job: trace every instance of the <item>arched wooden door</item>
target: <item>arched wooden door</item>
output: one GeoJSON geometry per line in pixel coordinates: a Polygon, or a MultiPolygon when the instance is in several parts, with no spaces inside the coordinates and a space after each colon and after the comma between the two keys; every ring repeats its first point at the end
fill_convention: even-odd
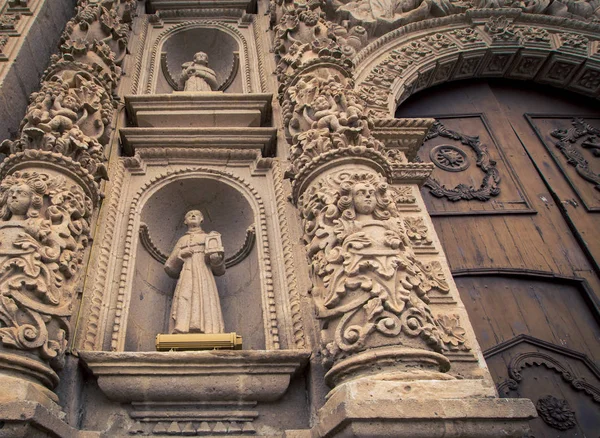
{"type": "Polygon", "coordinates": [[[396,117],[435,117],[436,121],[416,159],[436,163],[433,174],[422,190],[458,286],[501,396],[530,398],[538,408],[539,417],[531,422],[533,436],[537,438],[576,437],[600,437],[600,317],[598,309],[600,293],[600,102],[535,84],[491,80],[451,83],[414,95],[398,109],[396,117]]]}

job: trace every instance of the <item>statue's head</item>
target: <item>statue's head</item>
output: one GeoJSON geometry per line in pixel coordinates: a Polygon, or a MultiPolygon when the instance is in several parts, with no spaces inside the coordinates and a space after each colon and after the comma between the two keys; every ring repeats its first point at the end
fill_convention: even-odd
{"type": "Polygon", "coordinates": [[[199,210],[190,210],[190,211],[186,213],[185,217],[184,222],[188,227],[188,228],[193,227],[199,227],[202,223],[204,219],[203,215],[202,214],[199,210]]]}
{"type": "Polygon", "coordinates": [[[332,106],[331,105],[329,101],[326,97],[322,96],[318,96],[315,100],[313,104],[313,108],[318,111],[320,111],[328,109],[332,106]]]}
{"type": "Polygon", "coordinates": [[[14,216],[24,216],[28,218],[38,217],[43,204],[43,197],[47,189],[47,185],[43,178],[35,172],[30,173],[28,172],[16,172],[4,179],[0,185],[0,215],[2,219],[7,220],[14,216]]]}
{"type": "Polygon", "coordinates": [[[202,52],[197,52],[194,56],[193,60],[194,60],[195,63],[203,65],[208,65],[208,56],[206,53],[202,52]]]}

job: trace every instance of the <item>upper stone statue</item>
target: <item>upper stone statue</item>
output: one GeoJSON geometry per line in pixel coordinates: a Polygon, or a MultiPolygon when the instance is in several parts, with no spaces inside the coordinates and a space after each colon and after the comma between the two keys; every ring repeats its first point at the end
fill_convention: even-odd
{"type": "Polygon", "coordinates": [[[182,71],[181,80],[184,90],[184,91],[195,92],[201,92],[214,91],[218,89],[218,84],[215,71],[208,67],[208,57],[206,53],[202,52],[197,52],[194,56],[193,61],[182,64],[182,71]]]}

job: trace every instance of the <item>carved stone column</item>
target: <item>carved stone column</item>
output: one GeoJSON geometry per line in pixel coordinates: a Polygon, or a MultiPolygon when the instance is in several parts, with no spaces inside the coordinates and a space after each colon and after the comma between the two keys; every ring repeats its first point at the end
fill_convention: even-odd
{"type": "MultiPolygon", "coordinates": [[[[111,124],[116,105],[113,95],[121,73],[120,64],[125,56],[129,27],[136,5],[135,0],[79,0],[74,18],[68,23],[62,36],[59,54],[53,56],[50,65],[43,75],[39,92],[33,93],[26,115],[22,122],[18,139],[2,142],[2,151],[6,156],[0,167],[0,359],[0,403],[18,400],[43,403],[49,409],[55,409],[56,396],[51,391],[58,383],[57,371],[61,369],[71,334],[71,318],[80,281],[86,251],[90,244],[90,222],[101,196],[99,183],[106,175],[104,150],[111,137],[111,124]]],[[[10,409],[1,411],[10,417],[10,409]]]]}
{"type": "Polygon", "coordinates": [[[529,400],[499,400],[465,312],[418,189],[433,169],[424,163],[409,163],[406,157],[407,148],[388,148],[380,139],[392,144],[395,128],[399,145],[406,137],[399,125],[423,124],[424,120],[371,120],[354,90],[352,57],[366,42],[366,30],[360,26],[349,28],[327,21],[320,2],[276,1],[271,10],[280,94],[286,135],[291,146],[290,156],[293,199],[301,212],[305,242],[310,265],[315,314],[320,329],[319,350],[327,371],[326,381],[333,389],[320,413],[316,429],[317,436],[392,436],[396,437],[471,436],[523,436],[527,420],[536,414],[529,400]],[[451,426],[458,411],[465,424],[451,426]]]}

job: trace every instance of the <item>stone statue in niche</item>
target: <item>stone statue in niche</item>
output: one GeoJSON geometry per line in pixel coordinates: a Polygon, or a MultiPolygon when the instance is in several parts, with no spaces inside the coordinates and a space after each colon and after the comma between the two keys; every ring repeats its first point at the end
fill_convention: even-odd
{"type": "Polygon", "coordinates": [[[208,67],[208,57],[206,53],[202,52],[199,52],[194,55],[193,61],[182,64],[182,68],[181,83],[182,81],[184,91],[191,92],[208,92],[218,90],[218,84],[215,71],[208,67]]]}
{"type": "Polygon", "coordinates": [[[189,230],[179,240],[165,263],[165,270],[169,276],[178,279],[174,295],[169,326],[169,333],[224,333],[224,326],[222,312],[215,280],[213,275],[223,275],[225,271],[224,253],[220,234],[216,232],[205,233],[201,227],[203,216],[199,210],[191,210],[185,216],[185,222],[189,230]]]}

